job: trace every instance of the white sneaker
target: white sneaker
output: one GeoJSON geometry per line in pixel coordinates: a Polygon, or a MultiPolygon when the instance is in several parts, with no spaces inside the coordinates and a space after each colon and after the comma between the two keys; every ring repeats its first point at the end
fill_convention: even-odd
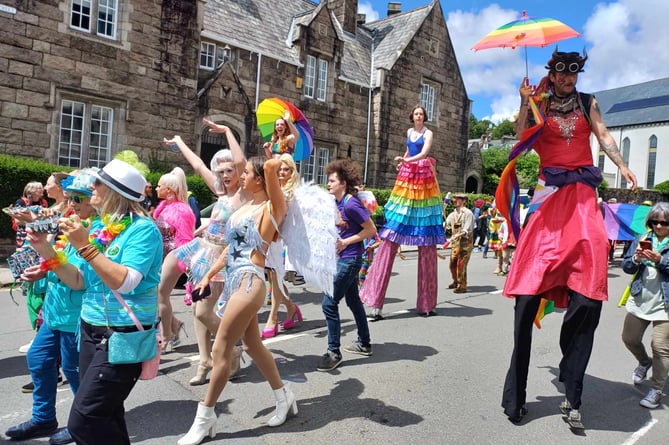
{"type": "Polygon", "coordinates": [[[33,342],[32,339],[29,343],[22,346],[18,349],[19,352],[24,354],[28,352],[33,342]]]}
{"type": "Polygon", "coordinates": [[[640,401],[640,405],[647,408],[652,409],[658,408],[660,406],[660,402],[662,397],[662,391],[651,388],[646,396],[640,401]]]}

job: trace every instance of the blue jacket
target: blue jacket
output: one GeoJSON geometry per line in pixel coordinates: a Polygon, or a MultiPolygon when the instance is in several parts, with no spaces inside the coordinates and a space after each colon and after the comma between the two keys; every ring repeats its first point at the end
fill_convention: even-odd
{"type": "MultiPolygon", "coordinates": [[[[640,240],[645,239],[652,240],[654,234],[651,232],[636,237],[627,251],[622,263],[622,268],[625,273],[630,274],[638,272],[631,285],[631,295],[636,296],[641,293],[643,286],[641,278],[644,270],[647,267],[642,260],[640,265],[635,264],[632,260],[636,249],[640,240]]],[[[665,305],[665,309],[669,310],[669,247],[667,247],[661,252],[662,258],[657,266],[660,280],[662,296],[665,305]]]]}

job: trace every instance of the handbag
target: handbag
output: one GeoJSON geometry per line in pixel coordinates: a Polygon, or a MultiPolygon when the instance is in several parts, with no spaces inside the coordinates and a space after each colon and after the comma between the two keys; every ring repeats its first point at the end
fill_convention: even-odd
{"type": "Polygon", "coordinates": [[[111,290],[116,298],[130,316],[138,330],[134,332],[113,332],[108,341],[108,359],[111,364],[121,364],[142,363],[142,371],[139,379],[146,380],[152,379],[157,375],[160,362],[161,345],[163,340],[159,327],[159,319],[149,330],[143,327],[134,313],[117,291],[111,290]]]}

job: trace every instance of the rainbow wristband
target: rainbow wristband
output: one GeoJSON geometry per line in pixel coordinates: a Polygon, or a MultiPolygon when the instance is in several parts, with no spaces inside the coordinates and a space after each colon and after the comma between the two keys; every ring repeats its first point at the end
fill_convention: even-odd
{"type": "Polygon", "coordinates": [[[57,251],[55,256],[47,260],[43,258],[40,258],[40,270],[46,272],[51,271],[67,263],[68,261],[67,256],[63,252],[57,251]]]}

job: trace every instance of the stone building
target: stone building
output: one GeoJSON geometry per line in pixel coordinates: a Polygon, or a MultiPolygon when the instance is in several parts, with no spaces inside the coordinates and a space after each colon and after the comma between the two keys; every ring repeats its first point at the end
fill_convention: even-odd
{"type": "Polygon", "coordinates": [[[188,1],[168,0],[16,1],[16,7],[0,8],[0,136],[0,152],[33,156],[66,166],[102,165],[123,148],[136,149],[145,161],[152,157],[174,162],[184,162],[161,146],[162,137],[180,134],[206,161],[225,144],[224,139],[207,133],[201,124],[202,116],[231,127],[248,155],[260,154],[263,141],[255,125],[255,109],[263,99],[276,96],[296,104],[308,118],[314,130],[314,153],[299,166],[304,177],[324,183],[323,167],[331,159],[349,157],[363,165],[367,186],[390,188],[396,175],[393,158],[405,152],[410,109],[420,102],[429,112],[428,126],[435,134],[432,156],[437,159],[438,177],[443,190],[462,190],[471,170],[466,166],[469,104],[439,1],[402,13],[400,3],[388,3],[388,17],[367,24],[357,13],[358,0],[258,0],[251,2],[226,0],[188,1]]]}

